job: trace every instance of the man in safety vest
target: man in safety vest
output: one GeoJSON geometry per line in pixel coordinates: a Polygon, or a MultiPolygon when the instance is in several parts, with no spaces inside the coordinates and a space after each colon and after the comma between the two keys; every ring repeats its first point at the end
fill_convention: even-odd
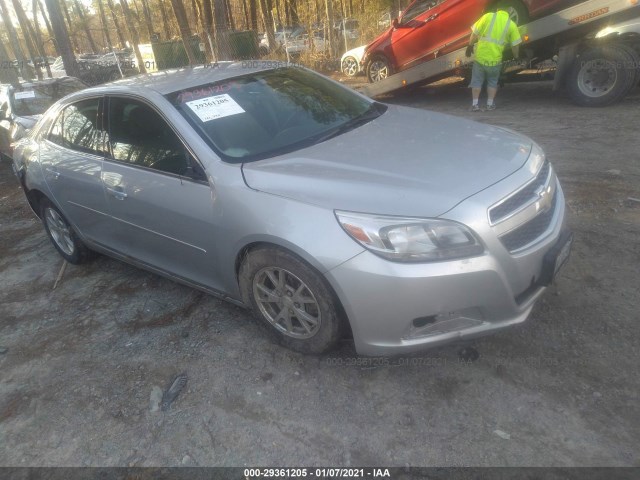
{"type": "Polygon", "coordinates": [[[473,46],[477,42],[474,61],[472,69],[472,78],[469,86],[472,90],[473,103],[470,111],[481,111],[478,101],[485,80],[487,84],[487,110],[495,110],[494,100],[497,92],[499,79],[502,67],[503,52],[506,45],[510,44],[513,52],[514,58],[518,58],[519,52],[519,45],[522,41],[517,25],[509,16],[507,12],[499,9],[495,3],[486,9],[486,13],[471,27],[472,32],[466,54],[469,58],[473,52],[473,46]]]}

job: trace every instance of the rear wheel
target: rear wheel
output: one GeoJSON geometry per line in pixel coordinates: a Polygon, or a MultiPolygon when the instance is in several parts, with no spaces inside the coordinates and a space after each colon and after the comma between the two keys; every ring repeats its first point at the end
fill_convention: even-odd
{"type": "Polygon", "coordinates": [[[567,90],[570,97],[576,104],[583,106],[600,107],[612,104],[619,100],[629,93],[634,84],[636,73],[631,55],[617,45],[604,45],[589,48],[576,57],[567,78],[567,90]]]}
{"type": "Polygon", "coordinates": [[[634,70],[635,74],[633,82],[633,86],[637,86],[640,82],[640,53],[630,45],[620,43],[615,46],[625,51],[630,58],[630,62],[627,68],[634,70]]]}
{"type": "Polygon", "coordinates": [[[46,198],[42,200],[40,207],[41,218],[47,233],[51,241],[62,257],[70,263],[75,264],[83,263],[92,257],[92,253],[78,237],[69,223],[59,210],[46,198]]]}
{"type": "Polygon", "coordinates": [[[276,248],[261,248],[250,252],[243,261],[239,273],[239,282],[243,300],[275,335],[279,343],[295,351],[315,354],[324,352],[335,346],[343,332],[343,324],[334,296],[322,276],[308,265],[290,253],[276,248]]]}
{"type": "Polygon", "coordinates": [[[527,7],[519,0],[500,0],[497,4],[498,8],[507,12],[508,12],[511,19],[514,22],[519,26],[529,23],[529,15],[527,7]]]}
{"type": "Polygon", "coordinates": [[[370,83],[374,83],[385,79],[392,75],[393,73],[391,64],[387,58],[381,55],[377,55],[372,57],[367,64],[366,71],[367,78],[370,83]]]}

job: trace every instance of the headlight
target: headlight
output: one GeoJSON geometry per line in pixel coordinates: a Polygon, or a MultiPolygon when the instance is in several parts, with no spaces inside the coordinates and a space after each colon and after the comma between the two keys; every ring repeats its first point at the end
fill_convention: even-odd
{"type": "Polygon", "coordinates": [[[448,220],[392,217],[352,213],[336,211],[336,216],[343,229],[355,240],[370,251],[390,260],[405,262],[426,262],[447,260],[479,255],[484,252],[484,248],[476,237],[469,229],[462,225],[448,220]]]}

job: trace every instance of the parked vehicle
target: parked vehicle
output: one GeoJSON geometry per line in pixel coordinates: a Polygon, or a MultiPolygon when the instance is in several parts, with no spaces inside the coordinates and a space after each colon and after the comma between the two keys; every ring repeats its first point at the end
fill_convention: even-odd
{"type": "Polygon", "coordinates": [[[353,77],[362,72],[362,68],[361,66],[362,60],[366,46],[361,46],[350,50],[344,53],[341,58],[341,71],[349,77],[353,77]]]}
{"type": "Polygon", "coordinates": [[[555,171],[539,146],[528,138],[508,130],[427,111],[379,103],[305,68],[248,69],[245,64],[221,62],[216,69],[198,67],[129,79],[76,93],[55,104],[14,152],[14,168],[31,207],[39,216],[55,248],[69,262],[82,263],[96,250],[251,308],[286,347],[313,354],[333,347],[349,326],[360,354],[397,354],[487,334],[524,321],[569,254],[572,239],[565,226],[565,201],[555,171]]]}
{"type": "Polygon", "coordinates": [[[327,43],[323,37],[319,34],[309,35],[305,33],[291,39],[287,41],[286,52],[291,56],[298,56],[304,53],[311,52],[317,53],[324,52],[327,47],[327,43]]]}
{"type": "Polygon", "coordinates": [[[58,100],[69,94],[88,87],[81,80],[71,77],[61,77],[63,78],[48,79],[40,81],[24,82],[18,85],[0,85],[0,155],[11,160],[11,144],[23,137],[27,134],[46,110],[58,100]]]}
{"type": "MultiPolygon", "coordinates": [[[[391,27],[367,46],[364,60],[368,81],[373,82],[381,80],[397,72],[464,47],[468,44],[471,25],[480,18],[485,8],[493,0],[414,0],[398,19],[393,19],[391,27]]],[[[499,5],[510,13],[516,22],[520,25],[538,17],[584,0],[499,0],[499,5]]]]}
{"type": "Polygon", "coordinates": [[[297,37],[305,33],[305,29],[299,25],[294,27],[286,27],[275,32],[274,37],[276,45],[272,47],[269,43],[268,35],[265,33],[260,40],[259,50],[263,56],[269,53],[274,49],[276,50],[284,47],[285,42],[289,42],[293,38],[297,37]]]}
{"type": "MultiPolygon", "coordinates": [[[[85,54],[76,58],[77,64],[80,71],[79,78],[88,85],[92,86],[111,81],[117,80],[123,77],[135,75],[139,73],[135,59],[129,54],[116,54],[111,53],[102,55],[85,54]]],[[[61,57],[58,57],[51,67],[52,74],[54,78],[67,76],[67,74],[61,57]]]]}

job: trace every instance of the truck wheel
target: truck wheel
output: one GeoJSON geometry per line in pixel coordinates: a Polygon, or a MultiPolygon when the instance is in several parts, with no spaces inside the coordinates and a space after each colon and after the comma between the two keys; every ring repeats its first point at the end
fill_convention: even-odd
{"type": "Polygon", "coordinates": [[[515,22],[519,26],[529,23],[529,15],[527,7],[519,0],[501,0],[497,3],[497,7],[509,13],[511,20],[515,22]]]}
{"type": "Polygon", "coordinates": [[[632,88],[640,84],[640,53],[631,46],[623,43],[620,43],[615,46],[625,51],[630,58],[630,62],[627,67],[635,71],[635,75],[632,88]]]}
{"type": "Polygon", "coordinates": [[[570,97],[575,103],[582,106],[597,107],[607,106],[621,99],[632,89],[636,71],[630,67],[632,63],[631,57],[624,49],[611,45],[604,45],[587,49],[576,57],[567,77],[567,90],[570,97]]]}
{"type": "Polygon", "coordinates": [[[243,301],[249,306],[281,344],[293,350],[309,354],[322,353],[334,347],[342,336],[344,325],[336,299],[322,275],[294,255],[278,248],[261,248],[249,252],[240,268],[238,278],[243,301]]]}
{"type": "Polygon", "coordinates": [[[387,58],[381,55],[376,55],[369,60],[366,67],[366,75],[369,83],[375,83],[379,81],[383,80],[387,78],[393,74],[393,72],[391,64],[387,58]]]}

